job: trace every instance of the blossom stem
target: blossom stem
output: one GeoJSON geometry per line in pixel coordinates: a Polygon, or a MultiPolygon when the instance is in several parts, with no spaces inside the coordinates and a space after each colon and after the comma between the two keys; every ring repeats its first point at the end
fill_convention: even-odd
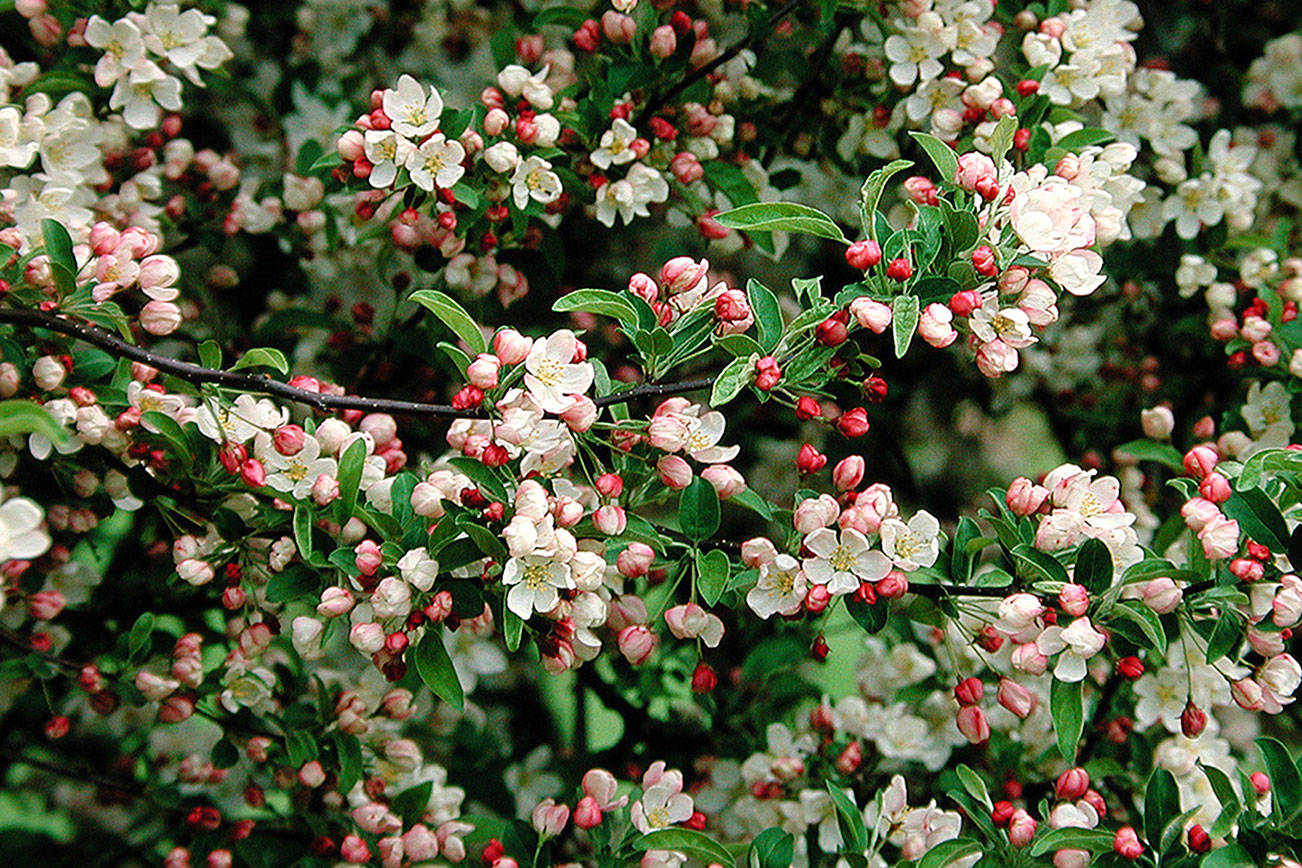
{"type": "MultiPolygon", "coordinates": [[[[460,410],[448,405],[350,395],[327,395],[295,387],[265,376],[209,368],[152,352],[122,339],[104,329],[50,312],[27,309],[0,309],[0,322],[55,331],[96,346],[115,356],[148,365],[164,373],[195,383],[211,383],[245,392],[269,395],[308,405],[320,411],[357,410],[367,413],[387,413],[400,416],[446,418],[484,418],[481,409],[460,410]]],[[[642,397],[662,397],[700,390],[712,386],[714,376],[684,381],[660,384],[644,384],[625,391],[596,398],[593,402],[599,407],[620,404],[642,397]]]]}

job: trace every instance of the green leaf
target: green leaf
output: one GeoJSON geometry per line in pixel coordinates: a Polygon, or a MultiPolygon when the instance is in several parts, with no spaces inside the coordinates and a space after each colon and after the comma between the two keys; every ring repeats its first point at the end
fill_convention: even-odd
{"type": "Polygon", "coordinates": [[[919,319],[919,301],[917,297],[912,295],[903,295],[895,298],[892,303],[892,332],[896,357],[901,358],[905,355],[916,331],[919,319]]]}
{"type": "Polygon", "coordinates": [[[1036,839],[1031,848],[1030,855],[1036,858],[1061,849],[1083,850],[1091,852],[1107,852],[1113,849],[1114,833],[1105,829],[1095,828],[1091,829],[1070,827],[1052,829],[1042,836],[1036,839]]]}
{"type": "Polygon", "coordinates": [[[867,849],[869,842],[869,836],[862,814],[852,800],[834,784],[828,781],[826,788],[836,810],[838,823],[843,839],[843,851],[851,853],[861,853],[867,849]]]}
{"type": "Polygon", "coordinates": [[[1117,447],[1116,451],[1131,455],[1142,461],[1153,461],[1161,464],[1178,473],[1183,472],[1183,458],[1180,452],[1169,444],[1142,439],[1129,442],[1117,447]]]}
{"type": "Polygon", "coordinates": [[[395,796],[390,803],[390,809],[404,820],[405,824],[410,825],[418,821],[428,807],[429,800],[433,790],[433,781],[429,780],[409,788],[395,796]]]}
{"type": "Polygon", "coordinates": [[[1170,821],[1180,813],[1179,791],[1173,774],[1165,768],[1156,768],[1149,778],[1144,791],[1144,829],[1145,837],[1150,844],[1160,843],[1162,832],[1170,821]]]}
{"type": "Polygon", "coordinates": [[[152,633],[155,621],[155,615],[151,612],[145,612],[136,619],[128,635],[128,650],[130,659],[134,660],[148,655],[150,651],[152,633]]]}
{"type": "Polygon", "coordinates": [[[221,369],[222,361],[222,352],[219,345],[215,341],[209,340],[204,340],[198,346],[198,351],[201,364],[206,367],[214,369],[221,369]]]}
{"type": "Polygon", "coordinates": [[[442,628],[431,625],[426,628],[425,634],[413,650],[414,666],[422,682],[427,686],[441,699],[458,710],[464,708],[464,693],[442,639],[442,628]]]}
{"type": "Polygon", "coordinates": [[[64,295],[74,292],[77,269],[71,237],[65,227],[57,220],[46,218],[41,221],[43,244],[53,270],[56,284],[64,295]]]}
{"type": "Polygon", "coordinates": [[[532,26],[535,30],[546,25],[555,25],[563,27],[570,31],[577,30],[583,23],[587,17],[582,10],[563,4],[559,4],[543,9],[534,16],[532,26]]]}
{"type": "Polygon", "coordinates": [[[747,853],[746,864],[747,868],[790,868],[794,854],[795,839],[793,835],[777,827],[767,828],[754,838],[747,853]]]}
{"type": "Polygon", "coordinates": [[[561,296],[553,305],[553,311],[560,312],[582,311],[614,318],[627,327],[634,328],[638,321],[636,309],[624,296],[611,291],[600,289],[578,289],[561,296]]]}
{"type": "Polygon", "coordinates": [[[707,552],[697,552],[696,563],[698,575],[697,588],[707,605],[712,607],[717,604],[727,585],[730,572],[730,563],[726,554],[718,549],[707,552]]]}
{"type": "Polygon", "coordinates": [[[1011,115],[1005,115],[997,124],[995,129],[989,137],[991,156],[998,166],[1013,144],[1013,140],[1018,127],[1018,121],[1016,117],[1011,115]]]}
{"type": "Polygon", "coordinates": [[[849,597],[846,602],[847,613],[868,633],[877,633],[886,626],[889,613],[889,606],[887,601],[880,598],[873,604],[857,601],[849,597]]]}
{"type": "Polygon", "coordinates": [[[965,790],[988,810],[993,810],[993,805],[985,783],[979,775],[965,764],[959,764],[956,769],[957,774],[965,790]]]}
{"type": "Polygon", "coordinates": [[[1277,552],[1287,551],[1289,532],[1279,508],[1263,490],[1254,488],[1234,492],[1222,507],[1225,515],[1237,521],[1243,534],[1277,552]]]}
{"type": "Polygon", "coordinates": [[[500,537],[495,533],[480,523],[481,519],[472,515],[462,515],[457,517],[456,524],[475,544],[485,555],[502,563],[509,558],[508,550],[500,537]]]}
{"type": "Polygon", "coordinates": [[[366,455],[366,444],[359,436],[346,449],[340,459],[338,467],[339,499],[339,513],[345,521],[352,516],[356,503],[366,455]]]}
{"type": "Polygon", "coordinates": [[[321,586],[320,573],[302,564],[293,564],[271,577],[267,584],[265,594],[268,602],[281,603],[319,593],[321,586]]]}
{"type": "Polygon", "coordinates": [[[944,184],[954,185],[957,174],[958,166],[958,160],[954,150],[936,137],[926,133],[916,132],[910,132],[909,135],[920,145],[937,169],[940,181],[944,184]]]}
{"type": "Polygon", "coordinates": [[[777,345],[782,335],[783,325],[778,299],[772,291],[752,278],[747,284],[746,290],[749,303],[755,321],[759,343],[765,352],[771,352],[777,345]]]}
{"type": "Polygon", "coordinates": [[[1227,835],[1241,812],[1242,808],[1232,783],[1227,775],[1221,769],[1202,763],[1200,759],[1197,764],[1205,774],[1221,807],[1220,813],[1208,832],[1213,839],[1227,835]]]}
{"type": "Polygon", "coordinates": [[[682,532],[691,540],[699,542],[710,537],[718,530],[720,523],[720,510],[718,497],[713,485],[697,475],[681,492],[679,504],[679,521],[682,532]]]}
{"type": "MultiPolygon", "coordinates": [[[[1113,618],[1120,618],[1134,624],[1147,641],[1137,643],[1165,654],[1167,647],[1167,638],[1160,620],[1156,613],[1141,601],[1131,600],[1121,600],[1112,610],[1113,618]]],[[[1127,633],[1127,639],[1131,636],[1127,633]]]]}
{"type": "Polygon", "coordinates": [[[1199,868],[1256,868],[1259,864],[1242,846],[1232,841],[1224,847],[1213,850],[1205,855],[1199,864],[1199,868]]]}
{"type": "Polygon", "coordinates": [[[1073,576],[1076,583],[1082,585],[1092,594],[1100,593],[1111,586],[1113,575],[1113,565],[1110,551],[1101,540],[1090,538],[1080,545],[1077,555],[1073,576]]]}
{"type": "Polygon", "coordinates": [[[870,174],[860,189],[860,204],[861,226],[864,235],[873,240],[877,240],[876,223],[875,217],[880,200],[886,185],[894,175],[912,166],[914,162],[907,160],[895,160],[870,174]]]}
{"type": "Polygon", "coordinates": [[[408,300],[415,302],[428,309],[468,346],[473,354],[485,353],[488,349],[488,345],[478,325],[459,303],[444,293],[426,289],[413,292],[408,300]]]}
{"type": "Polygon", "coordinates": [[[1210,664],[1229,654],[1237,643],[1243,632],[1243,623],[1231,609],[1222,609],[1218,615],[1217,621],[1208,640],[1205,656],[1205,661],[1210,664]]]}
{"type": "Polygon", "coordinates": [[[173,418],[159,411],[147,411],[141,414],[142,425],[147,430],[153,430],[165,441],[173,455],[187,468],[191,465],[192,459],[190,445],[183,429],[173,418]]]}
{"type": "Polygon", "coordinates": [[[1265,475],[1286,472],[1295,472],[1302,471],[1302,454],[1295,451],[1280,449],[1265,449],[1254,454],[1245,462],[1235,483],[1235,488],[1242,490],[1258,487],[1265,475]]]}
{"type": "Polygon", "coordinates": [[[736,356],[720,372],[712,387],[709,402],[711,407],[718,408],[728,403],[738,396],[754,379],[755,361],[748,356],[736,356]]]}
{"type": "Polygon", "coordinates": [[[1291,822],[1302,807],[1302,774],[1283,743],[1271,737],[1264,736],[1256,738],[1255,742],[1263,755],[1271,781],[1271,793],[1274,817],[1280,826],[1291,822]]]}
{"type": "Polygon", "coordinates": [[[251,349],[245,353],[231,366],[230,370],[238,370],[253,367],[269,367],[286,376],[289,371],[289,365],[285,356],[279,349],[260,347],[251,349]]]}
{"type": "Polygon", "coordinates": [[[508,609],[503,610],[503,630],[505,642],[508,651],[515,652],[521,644],[523,633],[524,621],[508,609]]]}
{"type": "Polygon", "coordinates": [[[472,360],[461,348],[447,341],[439,341],[436,345],[452,362],[462,377],[466,377],[468,368],[472,360]]]}
{"type": "Polygon", "coordinates": [[[306,561],[310,561],[314,553],[314,546],[312,537],[313,521],[312,511],[302,506],[297,506],[294,511],[293,522],[294,539],[300,555],[306,561]]]}
{"type": "Polygon", "coordinates": [[[917,863],[917,868],[943,868],[955,862],[975,854],[983,853],[983,847],[977,841],[966,838],[959,838],[942,842],[928,851],[917,863]]]}
{"type": "Polygon", "coordinates": [[[1074,762],[1084,725],[1083,696],[1083,686],[1081,682],[1073,683],[1064,682],[1055,679],[1051,686],[1050,707],[1060,753],[1069,762],[1074,762]]]}
{"type": "Polygon", "coordinates": [[[1055,143],[1055,147],[1074,153],[1089,146],[1102,144],[1113,140],[1115,136],[1106,130],[1094,128],[1085,128],[1070,133],[1060,139],[1055,143]]]}
{"type": "Polygon", "coordinates": [[[66,429],[57,423],[50,413],[42,406],[32,401],[12,399],[0,401],[0,437],[34,433],[38,433],[59,444],[67,442],[69,435],[66,429]]]}
{"type": "Polygon", "coordinates": [[[1015,546],[1011,551],[1017,563],[1018,573],[1034,580],[1044,580],[1056,582],[1069,583],[1069,578],[1065,567],[1053,556],[1041,551],[1026,543],[1022,543],[1015,546]]]}
{"type": "Polygon", "coordinates": [[[756,513],[767,520],[772,519],[773,515],[773,510],[768,501],[752,489],[748,488],[729,498],[729,502],[742,506],[756,513]]]}
{"type": "Polygon", "coordinates": [[[758,231],[783,231],[810,235],[844,243],[848,243],[842,231],[832,218],[817,209],[805,205],[788,202],[756,202],[715,215],[715,220],[725,227],[749,232],[758,231]]]}
{"type": "Polygon", "coordinates": [[[980,225],[976,216],[968,210],[952,210],[946,212],[945,217],[946,230],[949,236],[951,246],[955,253],[962,253],[975,245],[980,237],[980,225]]]}
{"type": "Polygon", "coordinates": [[[976,522],[968,516],[964,516],[959,519],[953,539],[951,559],[951,577],[956,584],[965,584],[971,579],[975,559],[980,551],[968,551],[968,544],[981,539],[981,531],[976,522]]]}
{"type": "Polygon", "coordinates": [[[732,864],[734,860],[732,855],[727,849],[704,833],[684,828],[668,828],[656,830],[639,838],[633,842],[634,849],[639,851],[658,850],[679,850],[706,863],[732,864]]]}

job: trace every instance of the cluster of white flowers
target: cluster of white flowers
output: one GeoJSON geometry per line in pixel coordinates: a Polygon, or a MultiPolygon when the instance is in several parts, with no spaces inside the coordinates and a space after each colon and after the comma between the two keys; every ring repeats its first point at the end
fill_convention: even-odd
{"type": "Polygon", "coordinates": [[[84,36],[87,44],[104,52],[95,66],[94,77],[97,85],[103,88],[113,87],[109,107],[120,111],[126,124],[135,129],[152,129],[158,125],[161,109],[176,111],[182,107],[180,80],[166,71],[160,64],[165,62],[197,86],[204,86],[199,70],[214,70],[234,55],[221,38],[207,32],[217,19],[193,8],[182,11],[179,4],[154,3],[148,5],[143,13],[133,12],[111,23],[95,14],[87,22],[84,36]]]}
{"type": "Polygon", "coordinates": [[[1183,164],[1183,154],[1197,144],[1197,133],[1188,123],[1199,119],[1201,114],[1199,100],[1203,95],[1201,86],[1197,81],[1179,78],[1168,70],[1141,68],[1131,76],[1129,88],[1124,93],[1108,96],[1104,101],[1105,108],[1102,118],[1102,127],[1138,149],[1145,140],[1157,155],[1177,158],[1183,164]]]}
{"type": "Polygon", "coordinates": [[[1183,162],[1177,163],[1166,177],[1176,182],[1174,191],[1161,203],[1163,222],[1174,222],[1176,232],[1181,238],[1192,239],[1203,229],[1225,222],[1232,231],[1241,232],[1251,226],[1262,182],[1249,171],[1257,152],[1255,146],[1248,144],[1235,145],[1229,130],[1221,129],[1214,134],[1208,145],[1205,166],[1197,176],[1179,179],[1184,172],[1183,162]]]}
{"type": "Polygon", "coordinates": [[[1031,67],[1048,66],[1041,82],[1040,91],[1056,105],[1076,107],[1094,99],[1120,96],[1126,89],[1128,78],[1135,66],[1135,54],[1129,43],[1135,39],[1141,21],[1138,7],[1128,0],[1096,0],[1064,14],[1043,20],[1037,30],[1026,34],[1022,43],[1022,51],[1031,67]]]}
{"type": "Polygon", "coordinates": [[[1283,109],[1296,109],[1302,106],[1302,34],[1292,33],[1277,38],[1267,43],[1263,55],[1252,62],[1247,71],[1243,92],[1245,104],[1271,112],[1283,109]]]}

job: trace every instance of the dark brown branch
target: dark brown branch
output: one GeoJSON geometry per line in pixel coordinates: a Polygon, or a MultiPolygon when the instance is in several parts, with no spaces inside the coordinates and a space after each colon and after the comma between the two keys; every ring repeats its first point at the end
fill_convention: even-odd
{"type": "MultiPolygon", "coordinates": [[[[118,357],[148,365],[164,373],[195,383],[211,383],[245,392],[264,394],[308,405],[320,411],[357,410],[366,413],[386,413],[399,416],[446,418],[484,418],[482,410],[460,410],[448,405],[349,395],[326,395],[298,388],[265,376],[213,369],[161,355],[132,344],[101,328],[44,311],[0,308],[0,322],[55,331],[96,346],[118,357]]],[[[662,397],[696,391],[710,387],[715,380],[711,377],[673,383],[640,385],[626,391],[597,398],[593,402],[599,407],[620,404],[643,397],[662,397]]]]}
{"type": "Polygon", "coordinates": [[[697,68],[663,93],[651,98],[637,116],[636,123],[640,125],[648,121],[655,112],[673,100],[678,95],[723,65],[730,61],[761,38],[772,32],[783,19],[801,5],[802,0],[789,0],[773,13],[763,27],[752,31],[744,38],[710,61],[697,68]]]}
{"type": "Polygon", "coordinates": [[[5,760],[12,764],[19,764],[42,770],[68,780],[92,784],[99,787],[116,791],[134,797],[144,796],[145,789],[137,782],[114,779],[94,772],[85,766],[76,769],[66,768],[53,763],[7,751],[0,751],[0,760],[5,760]]]}

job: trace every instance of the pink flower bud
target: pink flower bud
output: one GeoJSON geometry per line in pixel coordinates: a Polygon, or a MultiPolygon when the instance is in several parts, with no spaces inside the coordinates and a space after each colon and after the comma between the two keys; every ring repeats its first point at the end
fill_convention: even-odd
{"type": "Polygon", "coordinates": [[[182,321],[180,308],[172,302],[152,300],[144,305],[140,313],[139,318],[142,328],[151,335],[161,336],[173,333],[182,321]]]}
{"type": "Polygon", "coordinates": [[[659,274],[661,284],[669,295],[675,295],[686,291],[694,287],[705,275],[708,269],[708,262],[704,260],[697,261],[687,256],[680,256],[668,260],[662,267],[659,274]]]}
{"type": "Polygon", "coordinates": [[[727,500],[747,490],[747,483],[739,471],[726,464],[712,464],[702,470],[701,477],[713,486],[720,500],[727,500]]]}
{"type": "Polygon", "coordinates": [[[277,452],[286,456],[296,455],[303,448],[306,438],[306,434],[300,426],[293,424],[279,426],[273,433],[273,445],[277,452]]]}
{"type": "Polygon", "coordinates": [[[350,611],[354,603],[354,599],[349,591],[340,587],[328,587],[322,592],[320,601],[316,608],[317,613],[328,618],[340,617],[350,611]]]}
{"type": "Polygon", "coordinates": [[[589,430],[596,421],[599,413],[595,403],[591,398],[581,395],[572,396],[571,405],[559,416],[573,432],[580,433],[589,430]]]}
{"type": "Polygon", "coordinates": [[[891,324],[893,313],[890,307],[882,303],[866,297],[859,297],[851,302],[849,310],[861,327],[868,329],[877,334],[883,333],[891,324]]]}
{"type": "Polygon", "coordinates": [[[649,628],[641,624],[636,624],[625,627],[618,633],[617,642],[620,651],[631,665],[638,666],[645,662],[651,655],[658,644],[658,639],[649,628]]]}
{"type": "Polygon", "coordinates": [[[523,362],[529,354],[533,343],[532,339],[525,337],[516,330],[509,328],[498,331],[493,339],[493,351],[502,364],[513,365],[523,362]]]}
{"type": "Polygon", "coordinates": [[[616,536],[622,533],[626,526],[626,518],[624,509],[617,505],[605,505],[596,510],[593,517],[596,528],[602,533],[608,536],[616,536]]]}
{"type": "Polygon", "coordinates": [[[976,191],[980,182],[997,182],[997,171],[993,161],[989,156],[974,151],[960,155],[958,159],[958,165],[954,181],[958,186],[970,192],[976,191]]]}
{"type": "Polygon", "coordinates": [[[1129,826],[1125,826],[1118,829],[1114,837],[1113,848],[1118,855],[1127,860],[1137,860],[1143,853],[1143,847],[1138,838],[1135,830],[1129,826]]]}
{"type": "Polygon", "coordinates": [[[649,44],[649,50],[654,57],[662,59],[667,58],[676,52],[677,45],[677,37],[673,28],[666,24],[655,28],[652,33],[649,44]]]}
{"type": "Polygon", "coordinates": [[[618,555],[616,562],[617,568],[622,575],[628,578],[637,578],[646,574],[654,560],[655,555],[650,546],[640,542],[633,542],[618,555]]]}
{"type": "Polygon", "coordinates": [[[498,383],[499,370],[501,362],[495,355],[480,352],[467,368],[467,378],[471,384],[483,390],[495,388],[498,383]]]}
{"type": "Polygon", "coordinates": [[[1149,409],[1141,410],[1141,426],[1146,436],[1155,440],[1165,440],[1169,438],[1174,428],[1174,416],[1170,408],[1165,406],[1160,406],[1149,409]]]}
{"type": "Polygon", "coordinates": [[[313,760],[306,763],[299,769],[297,777],[301,784],[306,787],[312,789],[316,788],[325,783],[326,777],[325,771],[319,761],[313,760]]]}
{"type": "Polygon", "coordinates": [[[595,483],[595,487],[602,496],[616,498],[622,494],[623,488],[623,481],[621,476],[616,473],[605,473],[598,477],[595,483]]]}
{"type": "Polygon", "coordinates": [[[340,848],[340,854],[344,861],[354,864],[364,864],[370,860],[371,852],[365,840],[356,835],[349,835],[344,838],[340,848]]]}
{"type": "Polygon", "coordinates": [[[385,630],[380,624],[371,622],[365,622],[352,625],[349,635],[349,642],[360,652],[366,654],[373,654],[379,651],[384,647],[386,636],[385,630]]]}
{"type": "Polygon", "coordinates": [[[864,458],[858,455],[852,455],[840,461],[833,469],[833,482],[838,491],[849,491],[858,487],[865,475],[866,464],[864,458]]]}
{"type": "Polygon", "coordinates": [[[51,590],[36,593],[29,599],[29,611],[34,619],[44,621],[52,620],[60,614],[66,605],[66,599],[63,594],[57,591],[51,590]]]}
{"type": "Polygon", "coordinates": [[[1012,651],[1011,662],[1015,669],[1033,675],[1040,675],[1046,671],[1048,663],[1048,657],[1040,652],[1035,642],[1029,642],[1020,645],[1012,651]]]}
{"type": "Polygon", "coordinates": [[[1055,787],[1055,795],[1059,800],[1068,801],[1074,801],[1083,797],[1090,787],[1090,776],[1084,768],[1075,767],[1065,771],[1058,777],[1055,787]]]}
{"type": "Polygon", "coordinates": [[[373,576],[383,564],[383,558],[378,543],[372,540],[364,540],[355,547],[355,555],[354,562],[358,570],[365,576],[373,576]]]}
{"type": "Polygon", "coordinates": [[[879,597],[886,599],[897,599],[903,596],[908,591],[908,580],[904,573],[898,570],[891,570],[885,577],[876,583],[875,590],[879,597]]]}
{"type": "Polygon", "coordinates": [[[1237,705],[1247,711],[1261,711],[1263,707],[1263,692],[1261,686],[1254,680],[1250,678],[1244,678],[1234,682],[1231,686],[1232,698],[1237,705]]]}
{"type": "Polygon", "coordinates": [[[576,805],[573,816],[574,823],[578,827],[585,830],[592,829],[602,822],[602,812],[594,798],[590,796],[584,796],[576,805]]]}
{"type": "Polygon", "coordinates": [[[1187,526],[1196,533],[1202,530],[1208,523],[1223,515],[1215,504],[1203,497],[1196,497],[1191,499],[1182,506],[1181,513],[1187,526]]]}
{"type": "Polygon", "coordinates": [[[628,44],[636,33],[636,23],[630,16],[622,14],[612,9],[605,12],[602,16],[601,21],[602,31],[610,42],[620,45],[628,44]]]}
{"type": "Polygon", "coordinates": [[[1064,612],[1075,617],[1083,615],[1088,611],[1089,603],[1089,594],[1083,586],[1073,583],[1063,587],[1058,595],[1059,603],[1064,612]]]}
{"type": "Polygon", "coordinates": [[[680,490],[687,487],[693,477],[691,466],[682,457],[675,455],[666,455],[661,458],[656,465],[659,476],[662,482],[671,489],[680,490]]]}
{"type": "Polygon", "coordinates": [[[959,710],[956,722],[959,730],[971,744],[983,744],[990,738],[990,729],[988,720],[983,710],[977,706],[965,706],[959,710]]]}
{"type": "Polygon", "coordinates": [[[1199,494],[1208,501],[1217,504],[1224,503],[1233,493],[1229,482],[1226,477],[1217,472],[1210,472],[1202,480],[1199,485],[1199,494]]]}
{"type": "Polygon", "coordinates": [[[164,701],[158,712],[158,719],[165,723],[180,723],[190,718],[194,712],[194,703],[192,698],[185,696],[172,696],[164,701]]]}
{"type": "Polygon", "coordinates": [[[325,474],[319,474],[311,489],[311,497],[318,506],[326,506],[335,500],[341,493],[338,480],[325,474]]]}
{"type": "Polygon", "coordinates": [[[692,184],[704,177],[704,168],[695,154],[684,151],[676,154],[670,161],[670,169],[677,180],[684,184],[692,184]]]}
{"type": "Polygon", "coordinates": [[[1006,494],[1005,501],[1010,510],[1015,514],[1021,516],[1027,516],[1036,512],[1048,496],[1048,490],[1042,486],[1037,485],[1025,477],[1019,477],[1010,484],[1006,494]]]}
{"type": "Polygon", "coordinates": [[[532,824],[534,828],[542,837],[547,838],[555,837],[561,833],[568,822],[570,815],[568,806],[561,804],[556,804],[552,798],[546,798],[535,807],[531,815],[532,824]]]}
{"type": "Polygon", "coordinates": [[[1025,809],[1018,808],[1013,813],[1009,821],[1008,832],[1010,843],[1015,847],[1021,848],[1027,846],[1033,839],[1036,833],[1038,824],[1025,809]]]}
{"type": "Polygon", "coordinates": [[[927,306],[920,316],[917,328],[919,336],[930,345],[937,348],[947,347],[957,339],[958,334],[952,325],[953,313],[945,304],[934,303],[927,306]]]}
{"type": "Polygon", "coordinates": [[[1200,480],[1214,470],[1219,460],[1219,456],[1214,448],[1208,445],[1200,445],[1192,448],[1185,455],[1183,461],[1185,469],[1192,476],[1200,480]]]}
{"type": "Polygon", "coordinates": [[[975,706],[982,700],[984,693],[984,686],[980,679],[975,677],[968,677],[959,682],[954,690],[954,696],[961,706],[975,706]]]}
{"type": "Polygon", "coordinates": [[[1182,591],[1170,577],[1159,577],[1147,582],[1143,588],[1142,597],[1144,603],[1157,614],[1167,614],[1175,610],[1182,599],[1182,591]]]}
{"type": "Polygon", "coordinates": [[[413,862],[421,862],[431,860],[438,856],[438,842],[436,834],[423,824],[417,823],[401,836],[403,856],[413,862]]]}
{"type": "Polygon", "coordinates": [[[1024,719],[1034,710],[1036,703],[1034,695],[1022,685],[1008,678],[1001,678],[997,694],[997,699],[1000,705],[1018,717],[1024,719]]]}

